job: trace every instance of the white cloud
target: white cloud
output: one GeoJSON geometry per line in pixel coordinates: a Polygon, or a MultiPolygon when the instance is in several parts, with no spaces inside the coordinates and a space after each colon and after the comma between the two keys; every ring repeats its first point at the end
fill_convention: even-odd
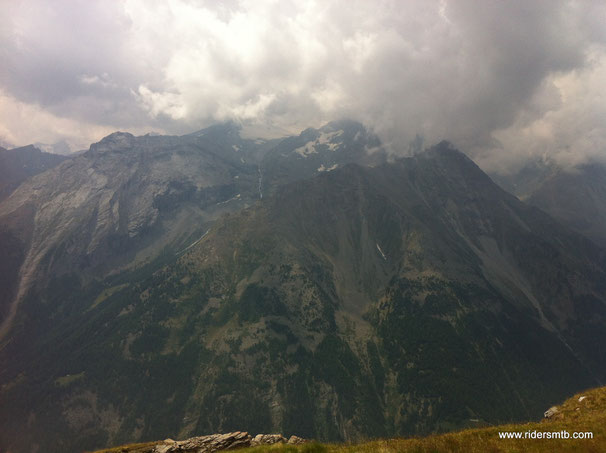
{"type": "MultiPolygon", "coordinates": [[[[567,163],[596,155],[606,135],[599,101],[604,54],[606,6],[599,2],[556,0],[551,1],[447,0],[409,2],[353,0],[349,1],[235,0],[221,2],[198,0],[125,0],[121,2],[24,0],[0,5],[6,26],[0,32],[0,56],[9,70],[0,73],[0,89],[14,100],[37,108],[52,117],[73,120],[74,130],[151,129],[181,134],[232,117],[255,129],[294,131],[344,116],[360,120],[373,127],[396,152],[407,149],[407,143],[420,133],[428,143],[449,138],[489,167],[506,167],[540,148],[567,163]],[[497,139],[503,148],[494,147],[497,139]]],[[[37,136],[52,130],[43,124],[12,124],[4,133],[8,136],[37,136]]]]}
{"type": "MultiPolygon", "coordinates": [[[[49,112],[37,105],[20,102],[11,96],[4,93],[0,90],[0,137],[4,141],[19,146],[38,142],[52,144],[64,140],[75,150],[88,148],[90,144],[117,130],[117,126],[103,126],[71,118],[60,117],[49,112]]],[[[133,131],[140,134],[147,133],[146,128],[133,131]]]]}
{"type": "Polygon", "coordinates": [[[533,97],[527,108],[520,111],[516,120],[511,126],[492,133],[501,145],[497,148],[485,150],[479,158],[484,167],[502,171],[514,170],[527,159],[540,157],[554,159],[562,166],[574,166],[592,161],[606,162],[606,83],[606,51],[602,48],[594,48],[589,52],[588,65],[573,71],[552,74],[546,78],[533,97]]]}

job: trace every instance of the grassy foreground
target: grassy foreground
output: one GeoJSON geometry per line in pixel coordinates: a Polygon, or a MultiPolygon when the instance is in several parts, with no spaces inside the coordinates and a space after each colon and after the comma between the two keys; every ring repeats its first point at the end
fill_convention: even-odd
{"type": "MultiPolygon", "coordinates": [[[[420,452],[459,452],[463,453],[512,452],[606,452],[606,386],[579,393],[558,406],[558,413],[548,420],[533,423],[501,425],[493,427],[467,430],[445,434],[416,438],[400,438],[377,440],[355,444],[330,444],[310,443],[299,446],[282,445],[262,446],[237,450],[241,453],[298,453],[347,453],[360,452],[365,453],[420,452]],[[534,438],[508,439],[501,439],[498,433],[509,432],[520,432],[524,438],[524,433],[534,431],[542,433],[567,431],[571,437],[567,439],[538,439],[534,438]],[[593,439],[572,439],[573,432],[592,432],[593,439]]],[[[146,451],[151,443],[124,446],[98,452],[99,453],[114,453],[123,452],[134,453],[146,451]]]]}

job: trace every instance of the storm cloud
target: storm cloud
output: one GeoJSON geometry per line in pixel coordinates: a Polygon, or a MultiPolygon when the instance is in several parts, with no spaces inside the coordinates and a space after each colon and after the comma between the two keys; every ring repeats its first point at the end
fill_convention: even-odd
{"type": "Polygon", "coordinates": [[[352,117],[375,129],[394,153],[405,153],[416,134],[424,137],[427,144],[446,138],[474,156],[486,169],[507,172],[529,157],[548,156],[571,166],[589,159],[606,159],[606,26],[606,7],[602,2],[522,1],[258,1],[127,0],[122,2],[44,0],[3,2],[0,8],[4,22],[0,32],[2,69],[0,73],[0,139],[17,144],[66,140],[80,147],[113,131],[184,133],[230,118],[240,122],[247,128],[275,135],[290,133],[337,118],[352,117]]]}

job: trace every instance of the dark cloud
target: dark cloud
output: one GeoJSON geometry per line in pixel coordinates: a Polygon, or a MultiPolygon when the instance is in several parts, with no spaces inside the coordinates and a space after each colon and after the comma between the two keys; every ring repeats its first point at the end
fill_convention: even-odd
{"type": "Polygon", "coordinates": [[[504,171],[530,155],[549,151],[559,159],[570,161],[602,156],[606,126],[593,118],[603,118],[606,108],[595,100],[605,92],[597,81],[605,63],[606,9],[601,2],[543,1],[363,1],[302,2],[288,1],[242,1],[220,2],[176,0],[132,1],[39,1],[5,2],[0,7],[6,26],[0,32],[5,70],[0,74],[0,115],[4,121],[13,106],[28,114],[38,110],[44,119],[27,126],[6,120],[0,135],[11,141],[38,141],[42,123],[47,123],[49,137],[54,123],[63,121],[61,131],[77,125],[69,139],[90,139],[112,128],[139,131],[153,129],[179,134],[230,117],[251,125],[292,132],[346,115],[372,125],[396,153],[408,149],[407,145],[418,133],[431,142],[447,138],[474,154],[485,166],[504,171]],[[579,142],[581,135],[592,139],[579,142]]]}

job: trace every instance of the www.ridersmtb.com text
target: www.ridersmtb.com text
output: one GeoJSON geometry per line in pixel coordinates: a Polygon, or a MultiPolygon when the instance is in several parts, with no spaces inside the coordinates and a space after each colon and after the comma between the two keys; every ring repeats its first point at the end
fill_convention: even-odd
{"type": "Polygon", "coordinates": [[[499,438],[502,439],[593,439],[593,432],[573,432],[571,433],[565,430],[550,432],[552,431],[540,431],[532,430],[534,431],[518,432],[499,432],[499,438]]]}

